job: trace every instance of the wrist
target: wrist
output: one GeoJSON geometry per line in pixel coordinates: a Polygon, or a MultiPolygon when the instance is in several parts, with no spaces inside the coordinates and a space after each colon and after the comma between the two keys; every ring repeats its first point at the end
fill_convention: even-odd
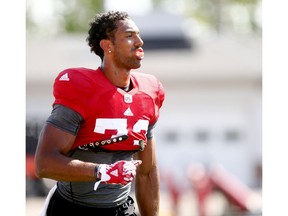
{"type": "Polygon", "coordinates": [[[96,164],[94,172],[94,176],[96,180],[97,181],[101,180],[100,165],[101,164],[96,164]]]}

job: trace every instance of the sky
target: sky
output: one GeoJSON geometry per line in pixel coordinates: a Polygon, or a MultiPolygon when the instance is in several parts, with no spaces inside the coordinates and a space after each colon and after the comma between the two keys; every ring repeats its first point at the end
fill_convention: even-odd
{"type": "MultiPolygon", "coordinates": [[[[61,7],[62,3],[64,7],[64,1],[51,0],[27,0],[26,3],[28,9],[29,7],[29,16],[33,17],[34,23],[41,24],[41,28],[40,32],[42,32],[41,36],[55,33],[59,30],[58,27],[59,23],[57,21],[57,17],[55,13],[55,7],[61,7]]],[[[148,12],[152,9],[152,1],[150,0],[105,0],[104,3],[104,7],[108,10],[122,10],[128,12],[128,14],[132,16],[135,15],[142,15],[148,12]]]]}
{"type": "Polygon", "coordinates": [[[152,4],[151,0],[120,0],[122,1],[116,0],[106,0],[105,3],[105,8],[108,10],[123,10],[127,11],[130,15],[141,15],[146,13],[150,10],[152,9],[152,4]]]}
{"type": "MultiPolygon", "coordinates": [[[[116,0],[105,0],[105,8],[108,10],[124,10],[128,12],[129,14],[134,15],[139,15],[143,14],[152,9],[152,4],[151,0],[120,0],[122,1],[116,0]]],[[[27,0],[27,6],[31,5],[32,9],[33,16],[38,19],[40,23],[47,19],[50,19],[53,14],[53,8],[57,0],[27,0]]]]}
{"type": "Polygon", "coordinates": [[[28,0],[26,1],[27,7],[30,7],[31,5],[32,11],[33,17],[34,17],[40,22],[44,21],[45,19],[50,18],[53,14],[53,2],[56,0],[40,0],[42,1],[36,0],[28,0]]]}

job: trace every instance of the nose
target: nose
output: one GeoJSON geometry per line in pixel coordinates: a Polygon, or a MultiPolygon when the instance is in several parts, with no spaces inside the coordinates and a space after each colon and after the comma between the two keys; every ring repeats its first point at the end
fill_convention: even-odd
{"type": "Polygon", "coordinates": [[[140,36],[141,35],[137,35],[136,38],[135,42],[135,46],[140,47],[142,47],[144,43],[144,42],[140,36]]]}

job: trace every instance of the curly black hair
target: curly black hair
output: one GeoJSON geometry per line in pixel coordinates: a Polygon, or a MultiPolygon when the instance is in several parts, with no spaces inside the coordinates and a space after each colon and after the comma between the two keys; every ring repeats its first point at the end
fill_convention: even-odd
{"type": "Polygon", "coordinates": [[[90,47],[90,51],[95,53],[97,55],[103,60],[104,53],[101,47],[100,46],[100,41],[103,39],[109,39],[113,40],[114,36],[113,32],[117,27],[116,22],[120,20],[129,19],[130,19],[129,15],[125,12],[115,11],[117,12],[111,11],[107,11],[109,12],[101,13],[96,15],[92,22],[89,23],[90,27],[89,31],[88,32],[88,36],[86,39],[87,42],[90,47]]]}

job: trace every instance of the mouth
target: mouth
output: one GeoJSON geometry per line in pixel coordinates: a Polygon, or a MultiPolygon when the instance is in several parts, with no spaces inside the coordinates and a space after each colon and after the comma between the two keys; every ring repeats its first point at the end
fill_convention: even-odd
{"type": "Polygon", "coordinates": [[[144,52],[142,48],[138,48],[140,49],[137,49],[136,54],[137,59],[141,60],[144,59],[144,52]]]}

